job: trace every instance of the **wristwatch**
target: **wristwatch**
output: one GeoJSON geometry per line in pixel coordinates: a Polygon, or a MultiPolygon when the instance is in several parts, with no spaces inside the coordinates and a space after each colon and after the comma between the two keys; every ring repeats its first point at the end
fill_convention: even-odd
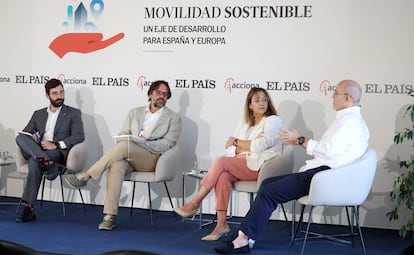
{"type": "Polygon", "coordinates": [[[297,141],[299,145],[303,145],[304,141],[305,143],[306,138],[302,136],[301,136],[299,137],[298,137],[297,141]]]}
{"type": "Polygon", "coordinates": [[[56,145],[56,149],[60,149],[61,147],[60,148],[60,143],[58,142],[53,143],[56,145]]]}

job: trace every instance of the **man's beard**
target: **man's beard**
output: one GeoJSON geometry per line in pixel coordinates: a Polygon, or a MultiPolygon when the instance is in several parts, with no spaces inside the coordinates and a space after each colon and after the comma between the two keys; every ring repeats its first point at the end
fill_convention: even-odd
{"type": "Polygon", "coordinates": [[[54,100],[50,99],[50,103],[55,107],[58,107],[62,106],[63,102],[64,104],[64,99],[60,99],[54,100]]]}
{"type": "Polygon", "coordinates": [[[154,101],[152,102],[153,106],[159,109],[163,107],[164,105],[165,107],[166,102],[165,100],[159,99],[156,101],[154,101]]]}

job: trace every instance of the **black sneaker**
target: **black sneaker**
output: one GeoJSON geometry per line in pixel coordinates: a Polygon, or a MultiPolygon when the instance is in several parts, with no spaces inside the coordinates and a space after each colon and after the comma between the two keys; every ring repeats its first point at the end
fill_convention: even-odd
{"type": "Polygon", "coordinates": [[[31,221],[35,220],[36,216],[33,208],[31,207],[25,206],[23,212],[16,218],[16,222],[24,222],[31,221]]]}

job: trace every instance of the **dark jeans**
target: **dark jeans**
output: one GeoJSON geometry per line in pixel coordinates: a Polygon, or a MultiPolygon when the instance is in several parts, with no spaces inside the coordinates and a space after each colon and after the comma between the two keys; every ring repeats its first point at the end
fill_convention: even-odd
{"type": "Polygon", "coordinates": [[[303,172],[268,178],[263,181],[260,187],[253,205],[252,206],[243,220],[239,229],[251,239],[256,240],[258,235],[263,229],[267,223],[273,211],[275,210],[279,203],[284,203],[299,198],[308,194],[309,193],[310,183],[312,178],[317,172],[329,169],[331,168],[327,166],[321,166],[316,168],[310,169],[303,172]]]}

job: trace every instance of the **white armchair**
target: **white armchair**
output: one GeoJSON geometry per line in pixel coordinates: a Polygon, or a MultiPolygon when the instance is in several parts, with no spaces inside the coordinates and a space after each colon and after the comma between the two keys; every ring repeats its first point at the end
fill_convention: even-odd
{"type": "MultiPolygon", "coordinates": [[[[73,146],[69,151],[66,163],[67,170],[64,174],[74,174],[82,171],[87,159],[88,154],[88,150],[86,140],[80,143],[73,146]]],[[[23,156],[21,150],[17,145],[16,152],[16,161],[17,171],[23,174],[28,174],[28,162],[23,156]]],[[[62,177],[63,176],[59,175],[61,191],[63,212],[64,216],[66,216],[66,212],[65,208],[63,186],[62,177]]],[[[46,179],[46,176],[43,176],[41,195],[41,204],[42,206],[44,191],[44,187],[46,179]]],[[[80,189],[78,189],[84,208],[85,208],[84,200],[80,189]]]]}
{"type": "Polygon", "coordinates": [[[259,172],[257,181],[236,181],[233,185],[233,190],[240,192],[246,192],[250,194],[250,202],[252,202],[254,194],[257,192],[262,182],[266,179],[270,177],[278,176],[287,174],[292,173],[294,160],[293,149],[293,145],[284,145],[282,154],[274,157],[264,162],[259,172]]]}
{"type": "MultiPolygon", "coordinates": [[[[353,221],[355,221],[364,252],[366,254],[365,246],[359,222],[359,215],[358,210],[360,205],[364,202],[368,195],[374,179],[377,163],[377,157],[376,153],[372,148],[368,148],[365,154],[360,158],[344,166],[323,171],[315,174],[311,182],[309,193],[308,195],[300,198],[296,201],[301,205],[301,214],[299,222],[303,222],[303,213],[306,205],[311,206],[309,214],[309,217],[303,242],[301,254],[303,254],[309,232],[310,225],[312,221],[312,211],[315,206],[338,206],[346,208],[350,230],[349,236],[351,237],[351,242],[341,239],[335,237],[344,235],[329,236],[316,234],[316,237],[327,238],[341,242],[349,243],[353,245],[353,241],[352,237],[356,234],[353,233],[354,225],[353,221]],[[349,219],[348,209],[350,206],[353,210],[352,220],[349,219]]],[[[296,239],[297,228],[294,236],[292,242],[296,239]]]]}
{"type": "MultiPolygon", "coordinates": [[[[172,208],[174,208],[168,188],[166,182],[173,180],[178,170],[178,166],[179,164],[181,151],[180,150],[179,145],[177,145],[163,153],[159,158],[157,162],[156,167],[154,172],[143,172],[135,171],[125,176],[124,180],[133,182],[132,200],[131,204],[130,215],[132,212],[135,194],[135,186],[137,182],[147,183],[149,200],[150,217],[151,221],[151,225],[153,225],[153,221],[152,206],[150,184],[151,183],[163,182],[170,202],[172,208]]],[[[176,217],[174,213],[172,214],[176,217]]]]}
{"type": "MultiPolygon", "coordinates": [[[[264,162],[259,172],[257,181],[236,181],[233,185],[233,189],[238,192],[248,192],[250,201],[250,207],[254,200],[254,196],[258,191],[261,184],[264,180],[270,177],[279,176],[287,174],[292,173],[293,169],[294,160],[293,145],[284,145],[282,154],[274,157],[264,162]]],[[[287,223],[288,221],[285,209],[282,203],[281,208],[285,219],[287,223]]]]}

